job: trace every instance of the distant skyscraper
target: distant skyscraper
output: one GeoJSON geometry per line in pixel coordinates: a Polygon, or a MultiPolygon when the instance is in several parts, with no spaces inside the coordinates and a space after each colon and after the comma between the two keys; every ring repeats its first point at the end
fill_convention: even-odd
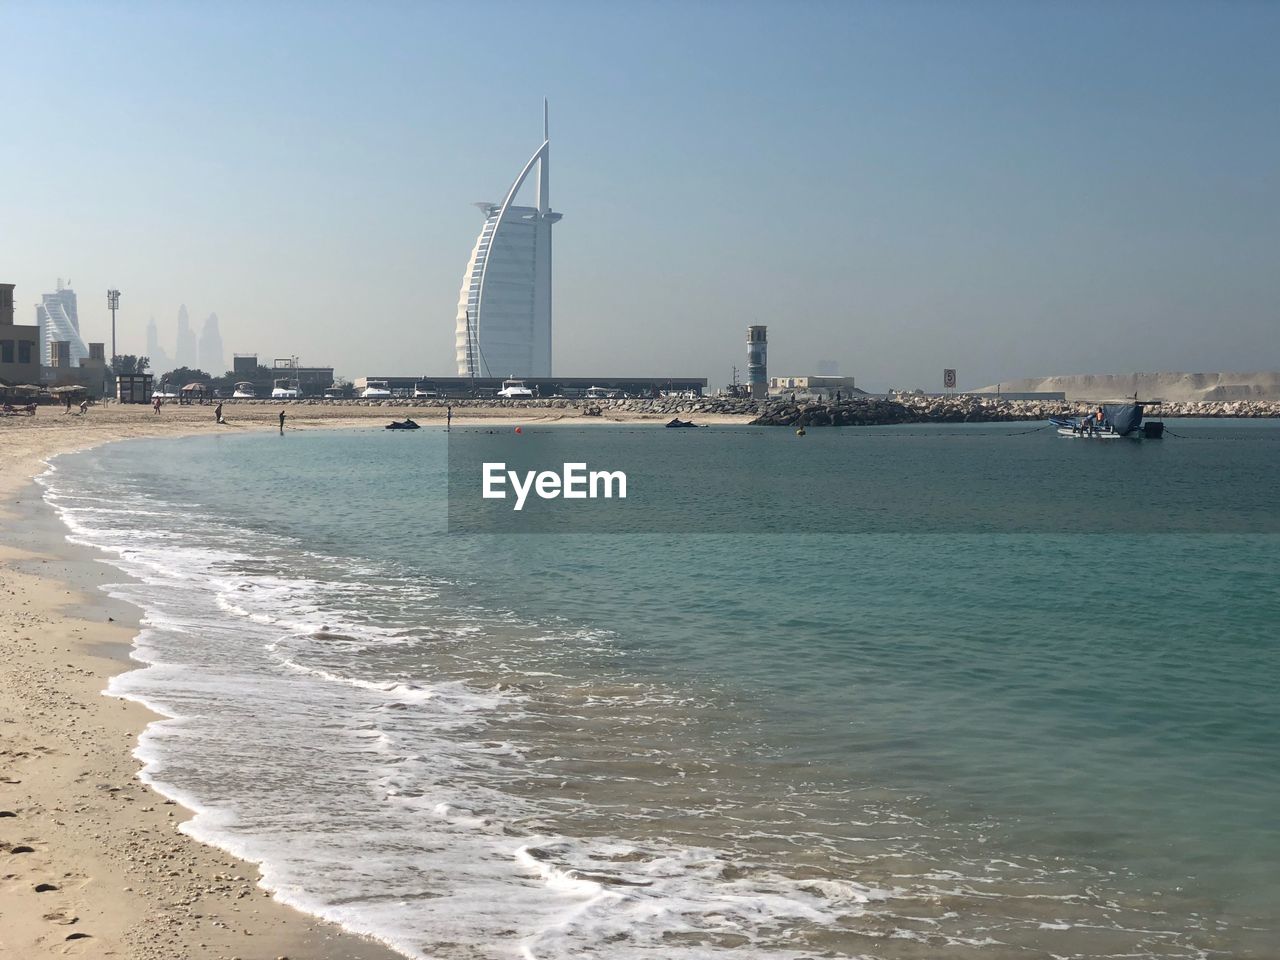
{"type": "Polygon", "coordinates": [[[552,367],[552,259],[551,226],[562,217],[549,209],[549,131],[544,100],[544,140],[513,183],[502,204],[479,203],[486,219],[470,258],[462,283],[456,320],[456,362],[460,376],[515,376],[548,377],[552,367]],[[538,168],[536,207],[513,206],[518,191],[536,164],[538,168]]]}
{"type": "Polygon", "coordinates": [[[184,367],[193,368],[198,367],[198,348],[196,334],[190,329],[189,316],[184,303],[179,310],[177,320],[177,336],[175,356],[175,361],[178,367],[184,367]]]}
{"type": "Polygon", "coordinates": [[[220,335],[218,318],[216,313],[211,313],[204,323],[199,339],[198,348],[198,368],[215,376],[220,375],[226,371],[223,342],[220,335]]]}
{"type": "Polygon", "coordinates": [[[157,326],[153,316],[148,323],[146,334],[147,344],[147,356],[150,362],[150,370],[156,373],[163,373],[173,368],[169,356],[160,345],[157,326]]]}
{"type": "Polygon", "coordinates": [[[69,366],[78,366],[80,359],[89,357],[89,351],[80,335],[76,295],[73,289],[59,278],[55,293],[43,294],[41,303],[36,305],[37,324],[40,330],[41,362],[46,366],[52,365],[53,349],[52,345],[57,342],[69,342],[69,366]]]}

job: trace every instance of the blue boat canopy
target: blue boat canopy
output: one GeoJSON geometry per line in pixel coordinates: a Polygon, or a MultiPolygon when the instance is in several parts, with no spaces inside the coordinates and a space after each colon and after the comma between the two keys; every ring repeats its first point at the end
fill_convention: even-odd
{"type": "Polygon", "coordinates": [[[1115,432],[1123,436],[1131,433],[1141,427],[1143,415],[1142,404],[1138,403],[1128,404],[1108,404],[1103,406],[1104,416],[1115,432]]]}

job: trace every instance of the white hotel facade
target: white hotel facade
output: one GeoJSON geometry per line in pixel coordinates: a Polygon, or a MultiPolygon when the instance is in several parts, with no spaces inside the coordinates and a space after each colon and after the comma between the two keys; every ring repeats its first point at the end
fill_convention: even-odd
{"type": "Polygon", "coordinates": [[[515,180],[501,204],[479,203],[486,218],[463,277],[456,320],[456,360],[459,377],[549,377],[552,373],[552,225],[562,217],[549,206],[549,135],[544,101],[544,140],[515,180]],[[515,206],[514,199],[536,165],[536,206],[515,206]]]}
{"type": "Polygon", "coordinates": [[[52,366],[54,349],[53,344],[64,341],[69,343],[69,363],[71,367],[78,367],[81,360],[90,357],[90,352],[80,334],[76,293],[59,278],[55,293],[43,294],[41,303],[36,305],[36,318],[40,333],[41,363],[45,366],[52,366]]]}

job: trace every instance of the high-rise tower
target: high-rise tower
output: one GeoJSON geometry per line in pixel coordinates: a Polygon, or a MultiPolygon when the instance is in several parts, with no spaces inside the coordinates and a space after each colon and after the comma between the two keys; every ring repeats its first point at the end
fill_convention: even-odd
{"type": "Polygon", "coordinates": [[[549,130],[547,105],[544,99],[544,140],[510,187],[502,204],[479,203],[486,218],[464,274],[456,319],[456,358],[459,375],[475,377],[549,377],[552,370],[552,226],[562,215],[549,209],[549,130]],[[515,197],[536,164],[538,169],[536,207],[514,206],[515,197]]]}
{"type": "Polygon", "coordinates": [[[198,344],[196,334],[190,327],[188,309],[182,304],[179,309],[177,320],[177,335],[175,357],[175,363],[180,367],[194,368],[198,366],[198,344]]]}
{"type": "Polygon", "coordinates": [[[167,372],[174,367],[166,351],[160,346],[158,330],[154,317],[151,317],[146,330],[147,355],[150,365],[149,369],[157,373],[167,372]]]}
{"type": "Polygon", "coordinates": [[[53,352],[52,343],[66,341],[69,345],[68,365],[77,366],[80,360],[89,356],[89,351],[80,335],[76,294],[73,289],[59,277],[55,292],[42,295],[42,302],[36,305],[36,320],[40,330],[41,364],[52,366],[53,352]]]}
{"type": "Polygon", "coordinates": [[[198,367],[211,375],[218,376],[226,370],[223,341],[220,334],[217,313],[211,313],[204,323],[198,342],[198,367]]]}

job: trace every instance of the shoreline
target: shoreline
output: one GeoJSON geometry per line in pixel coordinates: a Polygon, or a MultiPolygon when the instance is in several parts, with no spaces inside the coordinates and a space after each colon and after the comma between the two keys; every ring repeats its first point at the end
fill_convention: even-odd
{"type": "MultiPolygon", "coordinates": [[[[117,440],[207,435],[214,429],[211,408],[189,407],[153,415],[149,408],[107,408],[79,416],[0,422],[0,454],[11,469],[0,476],[0,642],[6,655],[0,674],[0,720],[5,723],[0,753],[0,809],[16,816],[0,818],[0,856],[8,868],[0,882],[0,913],[14,921],[0,927],[0,953],[23,957],[116,956],[158,960],[176,957],[317,960],[395,960],[403,954],[275,900],[262,886],[257,867],[179,832],[194,814],[143,784],[134,754],[142,729],[161,717],[137,703],[102,695],[109,679],[138,665],[130,659],[141,611],[96,589],[127,576],[101,562],[99,550],[69,542],[67,529],[34,480],[48,459],[67,452],[117,440]],[[37,893],[36,884],[58,888],[37,893]]],[[[289,411],[291,429],[380,428],[390,418],[383,408],[355,416],[350,409],[316,412],[302,406],[289,411]]],[[[509,423],[607,426],[617,419],[536,418],[527,409],[509,408],[484,416],[454,419],[457,426],[509,423]]],[[[265,407],[256,418],[234,410],[238,424],[273,433],[278,407],[265,407]]]]}
{"type": "MultiPolygon", "coordinates": [[[[260,886],[257,867],[189,837],[179,829],[194,814],[141,782],[135,751],[140,733],[160,716],[137,703],[104,694],[109,678],[139,666],[130,658],[142,611],[97,589],[126,575],[101,563],[99,551],[67,541],[67,529],[35,480],[48,459],[66,452],[133,437],[174,437],[203,432],[212,411],[154,422],[117,407],[115,415],[57,426],[35,419],[28,429],[0,430],[0,450],[10,468],[0,479],[0,637],[5,656],[0,672],[0,718],[5,733],[0,751],[0,813],[0,851],[6,868],[0,880],[0,954],[24,957],[115,956],[141,959],[306,957],[321,960],[399,960],[401,953],[278,902],[260,886]]],[[[307,427],[359,426],[354,417],[337,422],[307,422],[307,427]]]]}
{"type": "Polygon", "coordinates": [[[161,717],[140,704],[104,694],[109,678],[139,666],[130,658],[142,611],[97,589],[125,575],[99,563],[96,550],[66,541],[66,529],[31,480],[12,498],[6,497],[4,548],[0,548],[0,618],[11,627],[1,632],[7,657],[0,671],[0,719],[6,726],[0,780],[0,809],[15,814],[0,820],[0,846],[8,855],[0,899],[7,922],[0,934],[0,951],[22,957],[116,955],[148,960],[173,957],[255,957],[304,956],[336,960],[392,960],[401,956],[388,948],[279,903],[258,886],[258,868],[186,836],[179,829],[193,814],[142,783],[134,752],[142,729],[161,717]]]}
{"type": "MultiPolygon", "coordinates": [[[[120,956],[144,960],[305,957],[315,960],[402,960],[401,952],[280,902],[262,887],[257,866],[192,838],[179,829],[195,815],[140,780],[141,762],[134,756],[142,730],[163,717],[136,702],[104,695],[110,678],[140,665],[130,657],[143,612],[97,588],[127,575],[100,562],[100,551],[68,541],[69,532],[35,480],[58,455],[126,439],[174,438],[215,433],[276,432],[278,409],[285,407],[287,430],[381,428],[393,417],[385,408],[317,407],[293,404],[226,407],[226,427],[215,426],[211,406],[165,406],[158,416],[149,407],[110,405],[92,408],[85,416],[43,407],[35,417],[15,416],[0,420],[0,454],[9,470],[0,475],[0,648],[5,654],[0,673],[0,814],[0,854],[7,868],[0,877],[0,953],[18,956],[120,956]]],[[[459,427],[500,424],[581,425],[656,422],[657,416],[614,414],[600,418],[568,417],[563,412],[497,407],[467,410],[453,421],[459,427]]],[[[440,426],[444,408],[413,413],[440,426]]],[[[745,416],[709,418],[721,423],[744,423],[745,416]]]]}

